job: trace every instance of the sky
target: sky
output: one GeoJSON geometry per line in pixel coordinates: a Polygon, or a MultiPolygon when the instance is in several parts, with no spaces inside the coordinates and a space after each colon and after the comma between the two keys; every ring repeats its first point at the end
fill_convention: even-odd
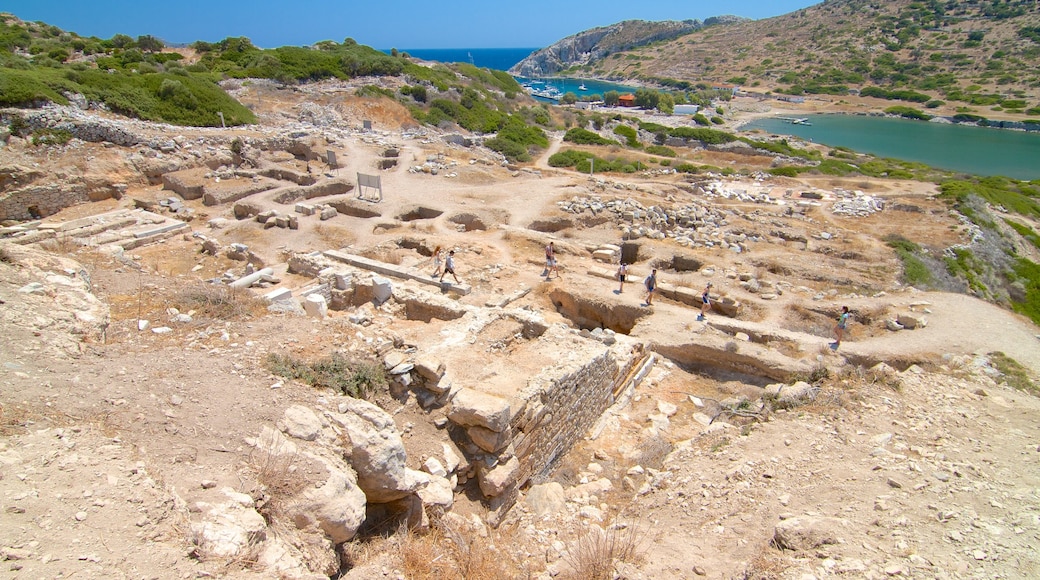
{"type": "Polygon", "coordinates": [[[152,35],[168,43],[214,42],[229,37],[248,36],[257,47],[270,48],[287,45],[306,46],[322,40],[342,41],[348,37],[376,49],[463,48],[541,48],[580,31],[630,19],[657,20],[703,19],[728,14],[758,19],[780,15],[815,4],[822,0],[730,0],[721,3],[698,0],[599,0],[588,2],[569,2],[565,0],[524,0],[516,2],[441,0],[396,0],[392,2],[367,0],[311,0],[300,3],[270,0],[231,1],[215,0],[0,0],[0,12],[11,13],[24,21],[42,21],[80,35],[107,39],[120,32],[131,36],[152,35]]]}

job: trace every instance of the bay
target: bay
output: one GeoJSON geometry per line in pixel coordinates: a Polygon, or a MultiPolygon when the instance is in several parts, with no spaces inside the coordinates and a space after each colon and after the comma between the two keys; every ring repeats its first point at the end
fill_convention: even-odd
{"type": "Polygon", "coordinates": [[[794,124],[775,118],[756,119],[740,128],[745,132],[756,129],[779,135],[791,135],[830,146],[843,146],[858,152],[922,163],[942,169],[980,175],[999,175],[1024,180],[1040,179],[1040,133],[1007,130],[883,117],[826,114],[805,116],[812,125],[794,124]]]}

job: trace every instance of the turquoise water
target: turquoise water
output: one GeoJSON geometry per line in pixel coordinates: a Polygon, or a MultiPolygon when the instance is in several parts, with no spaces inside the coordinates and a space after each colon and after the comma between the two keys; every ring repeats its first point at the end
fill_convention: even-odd
{"type": "MultiPolygon", "coordinates": [[[[537,48],[459,48],[455,49],[397,49],[419,59],[441,62],[468,62],[476,66],[496,70],[507,70],[534,52],[537,48]]],[[[612,90],[622,93],[635,93],[636,87],[601,81],[563,78],[528,79],[517,76],[517,81],[542,80],[546,85],[555,87],[563,93],[572,92],[580,98],[584,96],[601,95],[612,90]],[[580,90],[583,83],[586,90],[580,90]]],[[[390,49],[383,51],[389,54],[390,49]]]]}
{"type": "Polygon", "coordinates": [[[1025,180],[1040,179],[1040,133],[1005,130],[891,118],[845,115],[808,115],[811,126],[791,124],[778,119],[760,119],[745,125],[741,131],[760,129],[773,134],[791,135],[831,146],[843,146],[858,152],[922,163],[939,168],[981,175],[1000,175],[1025,180]]]}
{"type": "MultiPolygon", "coordinates": [[[[519,82],[523,83],[532,80],[540,80],[547,86],[551,86],[557,88],[563,94],[568,92],[572,92],[579,97],[597,95],[601,96],[605,93],[612,90],[616,91],[620,94],[629,93],[634,93],[637,87],[633,87],[604,81],[549,77],[541,79],[529,79],[522,77],[516,77],[519,82]],[[580,90],[583,83],[586,90],[580,90]]],[[[535,85],[540,88],[543,85],[535,85]]]]}

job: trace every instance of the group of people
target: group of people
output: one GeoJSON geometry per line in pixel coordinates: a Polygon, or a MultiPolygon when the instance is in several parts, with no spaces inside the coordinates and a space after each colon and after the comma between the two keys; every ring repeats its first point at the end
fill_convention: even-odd
{"type": "MultiPolygon", "coordinates": [[[[657,270],[655,267],[650,274],[644,280],[645,295],[644,304],[650,307],[653,303],[653,299],[658,287],[657,276],[657,270]]],[[[705,314],[711,309],[711,303],[710,292],[713,284],[708,282],[701,296],[701,308],[697,319],[702,322],[705,318],[705,314]]],[[[623,289],[628,275],[628,265],[623,261],[621,261],[616,274],[619,284],[618,294],[623,293],[623,289]]]]}
{"type": "MultiPolygon", "coordinates": [[[[435,277],[439,276],[439,281],[443,283],[444,277],[450,273],[456,283],[460,283],[455,271],[454,250],[449,251],[442,261],[443,251],[441,247],[437,246],[432,255],[435,277]]],[[[554,242],[550,242],[545,248],[545,271],[547,280],[551,278],[554,272],[559,279],[560,273],[554,242]]],[[[842,340],[851,315],[848,306],[843,306],[837,322],[833,329],[836,339],[832,346],[837,349],[842,340]]],[[[645,297],[644,302],[645,306],[651,306],[658,287],[657,271],[655,267],[650,274],[644,279],[645,297]]],[[[712,309],[711,294],[713,283],[707,282],[701,296],[700,312],[697,318],[698,322],[705,320],[705,315],[712,309]]],[[[625,283],[628,276],[628,265],[622,259],[616,273],[616,277],[619,282],[618,294],[623,293],[625,283]]]]}

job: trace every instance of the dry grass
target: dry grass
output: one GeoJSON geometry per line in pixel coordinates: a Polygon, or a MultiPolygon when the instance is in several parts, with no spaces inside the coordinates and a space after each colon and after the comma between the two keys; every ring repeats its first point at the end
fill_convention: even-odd
{"type": "Polygon", "coordinates": [[[281,520],[283,506],[308,485],[307,481],[297,473],[297,453],[279,453],[269,448],[256,448],[249,454],[248,463],[256,475],[256,481],[260,486],[263,497],[258,502],[258,510],[269,522],[281,520]]]}
{"type": "Polygon", "coordinates": [[[775,554],[769,553],[767,548],[763,548],[763,551],[758,554],[747,563],[742,575],[741,580],[777,580],[783,577],[783,573],[787,569],[789,565],[783,557],[775,554]]]}
{"type": "Polygon", "coordinates": [[[614,580],[616,565],[621,562],[637,564],[642,554],[642,545],[645,538],[636,526],[615,522],[604,531],[597,527],[588,527],[572,544],[563,558],[572,569],[560,576],[566,580],[614,580]]]}
{"type": "Polygon", "coordinates": [[[197,284],[180,289],[172,298],[175,305],[182,311],[195,311],[195,317],[222,320],[239,320],[253,318],[265,315],[267,308],[267,303],[247,290],[238,288],[208,284],[197,284]]]}
{"type": "Polygon", "coordinates": [[[334,248],[342,248],[356,243],[358,237],[351,229],[322,223],[314,225],[313,232],[327,247],[334,248]]]}
{"type": "Polygon", "coordinates": [[[501,528],[497,530],[476,529],[465,524],[454,524],[446,519],[437,518],[430,529],[424,532],[412,531],[403,526],[394,534],[365,541],[356,541],[344,547],[344,561],[349,569],[371,562],[380,562],[398,568],[406,578],[417,580],[493,580],[522,577],[521,569],[510,554],[498,547],[512,547],[522,544],[513,528],[501,528]]]}

